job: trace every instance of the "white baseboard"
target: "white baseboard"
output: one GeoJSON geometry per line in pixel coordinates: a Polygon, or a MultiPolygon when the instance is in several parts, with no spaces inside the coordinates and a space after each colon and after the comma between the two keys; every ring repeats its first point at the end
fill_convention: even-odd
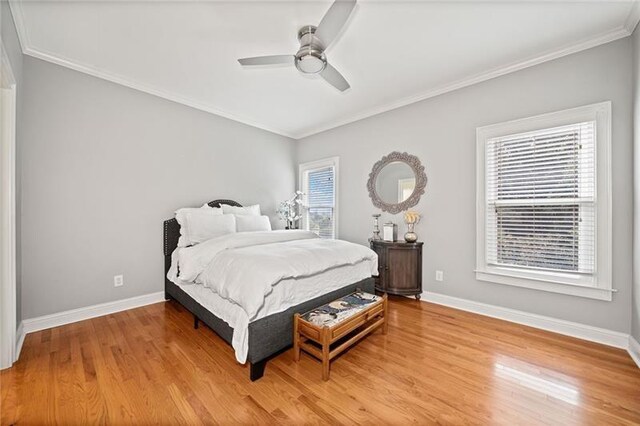
{"type": "MultiPolygon", "coordinates": [[[[554,332],[627,350],[640,369],[640,344],[632,337],[627,334],[577,323],[520,311],[430,292],[422,292],[422,300],[458,309],[554,332]]],[[[29,333],[101,316],[164,301],[165,292],[159,292],[62,312],[25,320],[19,324],[16,334],[16,359],[18,358],[26,335],[29,333]]]]}
{"type": "Polygon", "coordinates": [[[24,334],[42,330],[63,325],[110,314],[151,304],[165,301],[165,293],[162,291],[149,294],[111,302],[104,303],[43,316],[30,319],[23,320],[24,334]]]}
{"type": "Polygon", "coordinates": [[[629,336],[629,344],[628,351],[631,357],[639,368],[640,368],[640,343],[631,336],[629,336]]]}
{"type": "Polygon", "coordinates": [[[24,322],[21,321],[17,328],[16,333],[16,344],[15,357],[14,362],[18,360],[20,355],[21,350],[23,345],[26,333],[24,331],[24,322]]]}
{"type": "Polygon", "coordinates": [[[629,350],[629,334],[591,326],[516,310],[435,293],[431,292],[422,292],[422,299],[426,301],[458,309],[541,329],[606,345],[629,350]]]}

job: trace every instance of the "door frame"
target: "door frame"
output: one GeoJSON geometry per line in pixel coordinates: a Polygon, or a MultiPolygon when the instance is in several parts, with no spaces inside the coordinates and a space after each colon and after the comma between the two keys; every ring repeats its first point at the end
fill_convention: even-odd
{"type": "Polygon", "coordinates": [[[1,192],[0,199],[0,363],[0,369],[8,368],[15,362],[17,357],[16,338],[17,309],[16,300],[16,155],[16,82],[4,45],[0,38],[0,188],[1,192]]]}

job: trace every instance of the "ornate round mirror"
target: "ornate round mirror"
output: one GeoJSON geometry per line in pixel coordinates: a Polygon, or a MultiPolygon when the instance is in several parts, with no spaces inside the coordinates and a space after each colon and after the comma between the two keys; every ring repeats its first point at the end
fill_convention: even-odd
{"type": "Polygon", "coordinates": [[[406,153],[394,152],[384,157],[373,166],[367,185],[370,196],[374,205],[384,211],[395,214],[407,209],[416,205],[424,192],[427,180],[424,168],[417,157],[406,153]]]}

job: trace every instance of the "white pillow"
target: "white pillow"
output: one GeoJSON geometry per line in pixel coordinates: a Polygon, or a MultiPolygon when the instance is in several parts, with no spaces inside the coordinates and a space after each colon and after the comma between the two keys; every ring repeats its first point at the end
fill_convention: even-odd
{"type": "Polygon", "coordinates": [[[186,214],[194,212],[206,212],[212,215],[222,215],[223,213],[222,208],[213,208],[204,206],[200,208],[181,208],[175,212],[176,219],[180,222],[181,218],[183,218],[186,214]]]}
{"type": "Polygon", "coordinates": [[[237,232],[244,232],[267,231],[271,231],[271,225],[268,216],[241,215],[237,215],[239,216],[235,216],[236,222],[236,228],[237,232]]]}
{"type": "Polygon", "coordinates": [[[248,215],[259,216],[261,215],[260,205],[255,205],[244,207],[238,207],[222,204],[221,206],[224,214],[244,215],[248,215]]]}
{"type": "Polygon", "coordinates": [[[223,215],[219,209],[186,208],[176,211],[176,218],[180,226],[180,237],[178,243],[178,247],[185,247],[200,243],[209,239],[226,234],[235,232],[235,217],[232,215],[223,215]]]}

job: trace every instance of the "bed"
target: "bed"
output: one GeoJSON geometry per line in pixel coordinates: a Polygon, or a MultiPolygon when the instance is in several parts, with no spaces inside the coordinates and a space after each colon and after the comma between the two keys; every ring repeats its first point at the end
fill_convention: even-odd
{"type": "MultiPolygon", "coordinates": [[[[253,382],[263,376],[267,361],[292,345],[293,333],[293,317],[295,313],[302,313],[359,289],[374,293],[374,278],[362,271],[336,269],[328,270],[309,278],[310,285],[316,286],[316,296],[308,299],[300,295],[293,306],[284,305],[284,310],[272,306],[266,314],[248,322],[246,330],[246,361],[250,366],[250,378],[253,382]],[[318,290],[325,277],[335,285],[318,290]],[[366,277],[349,282],[349,277],[361,277],[366,275],[366,277]],[[340,281],[336,278],[336,274],[340,274],[340,281]]],[[[164,251],[165,299],[179,303],[194,315],[194,327],[201,321],[218,334],[223,340],[237,348],[238,342],[234,342],[234,329],[228,323],[228,313],[220,311],[216,306],[221,306],[217,297],[203,291],[201,286],[189,286],[168,277],[172,264],[172,257],[177,247],[180,234],[180,227],[176,219],[165,220],[163,229],[164,251]],[[227,318],[226,322],[221,317],[227,318]]],[[[221,199],[207,203],[212,207],[219,207],[223,204],[242,207],[237,201],[221,199]]]]}

